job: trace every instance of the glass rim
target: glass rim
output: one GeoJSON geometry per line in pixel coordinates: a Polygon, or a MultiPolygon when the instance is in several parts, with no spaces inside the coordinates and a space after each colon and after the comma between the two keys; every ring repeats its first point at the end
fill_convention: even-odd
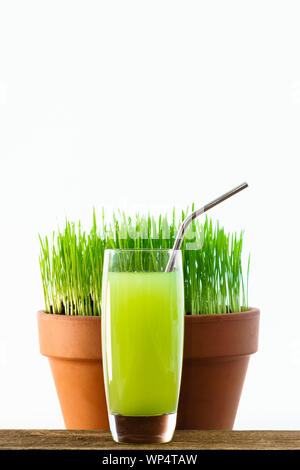
{"type": "Polygon", "coordinates": [[[162,248],[163,249],[157,248],[158,249],[152,248],[136,248],[138,249],[131,248],[133,249],[129,248],[119,249],[121,248],[116,249],[112,249],[108,248],[110,249],[105,249],[104,252],[125,252],[123,253],[130,252],[163,252],[168,253],[173,252],[177,253],[183,251],[180,249],[174,249],[170,248],[166,249],[162,248]]]}

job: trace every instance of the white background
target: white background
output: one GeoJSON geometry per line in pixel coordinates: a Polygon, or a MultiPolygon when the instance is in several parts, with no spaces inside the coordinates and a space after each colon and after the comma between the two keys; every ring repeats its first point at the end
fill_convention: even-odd
{"type": "Polygon", "coordinates": [[[245,253],[251,252],[250,304],[261,309],[260,350],[251,360],[235,425],[236,429],[300,429],[299,189],[300,61],[300,4],[296,1],[253,0],[247,1],[138,0],[134,1],[30,1],[0,0],[0,202],[1,206],[0,257],[0,428],[63,428],[63,423],[47,360],[39,355],[36,319],[36,313],[43,305],[38,259],[39,250],[38,233],[49,234],[67,216],[72,220],[82,219],[86,227],[91,225],[92,207],[123,208],[130,212],[140,209],[155,211],[170,209],[174,204],[180,209],[193,201],[199,206],[245,180],[249,183],[249,189],[215,209],[211,215],[229,230],[245,229],[245,253]]]}

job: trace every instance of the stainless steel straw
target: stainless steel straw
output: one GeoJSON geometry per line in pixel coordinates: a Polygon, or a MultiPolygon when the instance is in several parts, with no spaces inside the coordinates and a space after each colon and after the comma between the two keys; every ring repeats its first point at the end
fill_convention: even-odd
{"type": "Polygon", "coordinates": [[[248,187],[248,183],[244,183],[215,199],[201,208],[193,212],[185,218],[179,230],[174,243],[167,266],[165,272],[171,272],[174,266],[174,262],[175,250],[179,250],[181,246],[184,236],[188,227],[192,221],[200,215],[206,212],[212,208],[217,205],[241,191],[248,187]]]}

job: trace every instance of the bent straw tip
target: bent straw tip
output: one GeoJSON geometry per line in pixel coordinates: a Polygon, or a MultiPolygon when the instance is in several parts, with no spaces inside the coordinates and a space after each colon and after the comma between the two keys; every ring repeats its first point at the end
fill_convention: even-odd
{"type": "Polygon", "coordinates": [[[231,191],[230,190],[228,194],[234,195],[235,194],[245,189],[249,186],[247,182],[243,182],[243,183],[239,185],[231,191]]]}

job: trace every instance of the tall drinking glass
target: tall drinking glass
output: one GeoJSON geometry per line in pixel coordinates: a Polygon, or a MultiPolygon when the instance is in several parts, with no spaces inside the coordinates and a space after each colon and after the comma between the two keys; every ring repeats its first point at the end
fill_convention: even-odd
{"type": "Polygon", "coordinates": [[[175,429],[182,368],[184,315],[184,295],[181,250],[176,251],[174,266],[171,272],[165,272],[171,250],[106,250],[104,260],[102,302],[102,347],[105,387],[111,433],[115,441],[120,442],[163,443],[171,440],[175,429]]]}

